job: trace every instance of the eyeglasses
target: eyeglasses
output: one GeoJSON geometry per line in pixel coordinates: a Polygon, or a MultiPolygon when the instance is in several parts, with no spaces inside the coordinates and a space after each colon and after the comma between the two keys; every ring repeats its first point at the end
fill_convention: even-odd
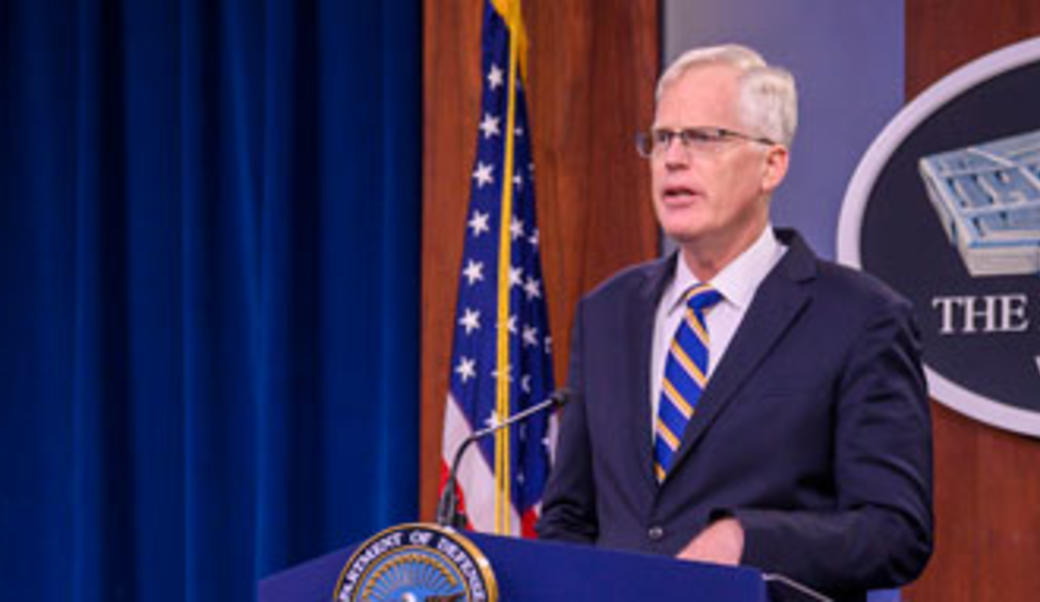
{"type": "Polygon", "coordinates": [[[662,154],[670,147],[673,139],[677,138],[685,151],[707,154],[714,151],[730,140],[743,140],[772,146],[778,144],[769,138],[753,136],[724,128],[706,126],[685,128],[678,130],[659,128],[652,129],[648,132],[641,132],[636,135],[636,148],[640,155],[647,159],[662,154]]]}

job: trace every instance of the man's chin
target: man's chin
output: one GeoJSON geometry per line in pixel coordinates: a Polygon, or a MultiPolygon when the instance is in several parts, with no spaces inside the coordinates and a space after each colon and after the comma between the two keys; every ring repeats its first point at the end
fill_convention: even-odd
{"type": "Polygon", "coordinates": [[[677,242],[692,240],[702,235],[710,227],[709,218],[703,207],[693,206],[675,206],[659,205],[655,207],[659,224],[663,232],[677,242]]]}
{"type": "Polygon", "coordinates": [[[671,227],[664,225],[662,229],[666,235],[679,245],[689,244],[694,242],[699,238],[703,237],[704,232],[703,228],[697,227],[693,227],[688,225],[680,227],[671,227]]]}

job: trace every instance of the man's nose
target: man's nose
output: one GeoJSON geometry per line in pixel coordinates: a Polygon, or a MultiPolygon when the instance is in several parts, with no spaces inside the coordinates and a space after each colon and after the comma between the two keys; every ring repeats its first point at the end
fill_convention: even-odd
{"type": "Polygon", "coordinates": [[[688,150],[679,136],[673,136],[668,141],[665,147],[662,151],[662,159],[667,169],[681,169],[687,167],[689,163],[689,155],[688,150]]]}

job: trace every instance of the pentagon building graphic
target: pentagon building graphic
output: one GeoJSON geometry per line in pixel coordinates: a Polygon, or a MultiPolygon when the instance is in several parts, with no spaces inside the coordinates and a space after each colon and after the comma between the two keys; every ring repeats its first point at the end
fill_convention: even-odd
{"type": "Polygon", "coordinates": [[[1027,274],[1040,274],[1040,130],[924,157],[918,163],[931,202],[952,244],[956,246],[967,269],[972,276],[1027,274]]]}

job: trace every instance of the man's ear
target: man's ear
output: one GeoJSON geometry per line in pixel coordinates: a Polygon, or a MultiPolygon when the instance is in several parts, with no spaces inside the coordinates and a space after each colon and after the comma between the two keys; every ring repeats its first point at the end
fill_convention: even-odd
{"type": "Polygon", "coordinates": [[[779,145],[774,145],[767,150],[766,153],[762,178],[762,188],[764,192],[771,193],[780,185],[787,173],[789,162],[789,153],[786,147],[779,145]]]}

